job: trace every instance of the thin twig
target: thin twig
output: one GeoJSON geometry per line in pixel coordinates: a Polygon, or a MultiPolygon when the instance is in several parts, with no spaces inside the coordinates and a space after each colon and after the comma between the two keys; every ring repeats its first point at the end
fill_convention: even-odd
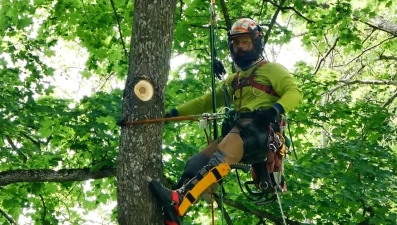
{"type": "Polygon", "coordinates": [[[397,86],[397,81],[389,80],[340,80],[339,82],[347,84],[365,84],[382,85],[388,85],[397,86]]]}
{"type": "Polygon", "coordinates": [[[385,108],[391,104],[397,97],[397,92],[396,92],[381,106],[384,108],[385,108]]]}
{"type": "Polygon", "coordinates": [[[0,214],[4,216],[9,222],[11,225],[15,225],[17,224],[14,219],[7,214],[4,210],[0,209],[0,214]]]}
{"type": "Polygon", "coordinates": [[[225,215],[223,215],[226,221],[227,225],[233,225],[232,218],[231,220],[230,216],[226,210],[224,206],[223,204],[222,206],[222,202],[219,196],[218,198],[216,195],[213,195],[213,197],[217,204],[219,209],[223,210],[224,214],[225,215]]]}
{"type": "Polygon", "coordinates": [[[47,212],[47,209],[44,198],[43,197],[40,193],[39,195],[42,202],[43,208],[42,220],[42,224],[46,224],[46,220],[45,220],[47,212]]]}
{"type": "Polygon", "coordinates": [[[227,6],[225,2],[225,0],[220,0],[221,7],[222,11],[225,21],[226,25],[226,29],[229,30],[231,29],[232,24],[228,11],[227,6]]]}
{"type": "Polygon", "coordinates": [[[388,41],[397,37],[397,36],[393,36],[395,37],[390,37],[382,41],[377,44],[370,47],[364,50],[357,56],[349,61],[348,63],[336,66],[334,67],[338,67],[345,66],[351,63],[363,55],[367,52],[379,46],[388,41]]]}
{"type": "MultiPolygon", "coordinates": [[[[277,9],[272,18],[270,22],[270,24],[268,28],[264,37],[264,44],[265,46],[269,38],[270,34],[271,31],[273,27],[276,22],[276,20],[278,16],[281,11],[283,6],[286,1],[287,0],[281,0],[279,6],[278,4],[277,9]]],[[[270,0],[269,2],[271,2],[270,0]]]]}
{"type": "Polygon", "coordinates": [[[321,67],[322,64],[328,56],[335,48],[340,38],[341,37],[337,37],[334,42],[334,43],[328,50],[325,54],[319,61],[316,67],[314,73],[313,71],[313,75],[314,75],[318,72],[321,67]]]}
{"type": "Polygon", "coordinates": [[[371,32],[362,42],[362,46],[369,38],[370,36],[371,38],[372,34],[377,30],[373,28],[371,31],[371,32]]]}
{"type": "Polygon", "coordinates": [[[387,56],[382,54],[381,56],[380,54],[379,60],[393,60],[397,61],[397,56],[387,56]]]}
{"type": "Polygon", "coordinates": [[[113,11],[118,25],[118,29],[119,33],[123,48],[127,63],[129,60],[127,59],[129,59],[128,55],[124,41],[122,33],[121,28],[120,22],[116,11],[115,5],[113,0],[110,0],[113,11]]]}

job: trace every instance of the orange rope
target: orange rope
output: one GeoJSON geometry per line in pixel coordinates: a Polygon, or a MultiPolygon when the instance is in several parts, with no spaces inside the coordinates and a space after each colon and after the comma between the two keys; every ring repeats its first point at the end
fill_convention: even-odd
{"type": "Polygon", "coordinates": [[[187,120],[198,121],[198,118],[201,116],[195,115],[193,116],[185,116],[166,118],[159,118],[143,120],[131,121],[127,121],[121,124],[126,125],[133,125],[138,124],[153,123],[171,121],[180,121],[187,120]]]}
{"type": "Polygon", "coordinates": [[[211,200],[212,198],[211,207],[212,221],[212,225],[215,225],[214,214],[215,214],[214,211],[213,194],[211,192],[211,200]]]}

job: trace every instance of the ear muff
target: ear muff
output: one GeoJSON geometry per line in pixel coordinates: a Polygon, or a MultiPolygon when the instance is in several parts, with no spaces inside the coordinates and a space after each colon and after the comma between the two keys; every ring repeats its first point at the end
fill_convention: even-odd
{"type": "Polygon", "coordinates": [[[265,47],[264,39],[264,35],[262,27],[259,25],[257,25],[258,32],[260,33],[259,37],[258,38],[260,39],[261,51],[262,53],[265,47]]]}

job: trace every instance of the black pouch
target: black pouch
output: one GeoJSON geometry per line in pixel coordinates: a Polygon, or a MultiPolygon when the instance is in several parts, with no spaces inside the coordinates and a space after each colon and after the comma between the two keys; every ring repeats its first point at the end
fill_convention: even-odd
{"type": "Polygon", "coordinates": [[[238,112],[234,110],[229,110],[226,114],[225,118],[222,123],[222,134],[221,132],[222,137],[225,137],[231,130],[236,124],[237,119],[238,121],[239,115],[238,117],[238,112]]]}

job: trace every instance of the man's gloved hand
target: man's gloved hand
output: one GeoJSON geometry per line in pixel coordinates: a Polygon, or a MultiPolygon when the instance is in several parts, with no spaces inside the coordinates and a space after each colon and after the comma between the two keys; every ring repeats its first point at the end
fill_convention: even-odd
{"type": "MultiPolygon", "coordinates": [[[[165,113],[164,117],[167,118],[178,117],[179,115],[178,111],[174,108],[171,109],[171,110],[165,113]]],[[[164,124],[168,124],[170,122],[166,121],[165,120],[164,124]]]]}
{"type": "Polygon", "coordinates": [[[220,81],[222,79],[221,76],[221,75],[226,74],[226,71],[222,63],[222,62],[217,59],[215,59],[213,63],[214,67],[214,73],[220,81]]]}
{"type": "Polygon", "coordinates": [[[176,117],[180,116],[179,115],[178,111],[174,108],[171,109],[171,110],[166,113],[164,117],[167,118],[176,117]]]}

